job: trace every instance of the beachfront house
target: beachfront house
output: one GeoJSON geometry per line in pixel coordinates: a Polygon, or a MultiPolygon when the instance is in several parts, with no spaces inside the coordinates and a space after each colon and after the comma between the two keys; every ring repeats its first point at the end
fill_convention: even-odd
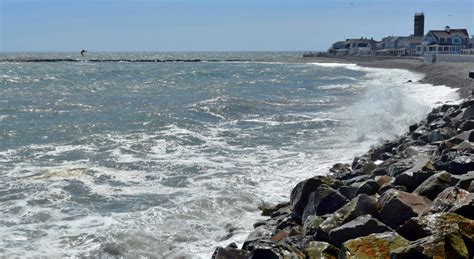
{"type": "Polygon", "coordinates": [[[416,56],[417,54],[417,45],[418,47],[421,43],[422,45],[423,37],[411,35],[409,38],[409,40],[408,45],[409,43],[408,50],[408,55],[411,56],[416,56]]]}
{"type": "Polygon", "coordinates": [[[417,46],[417,50],[416,51],[417,55],[432,54],[460,54],[463,49],[468,49],[469,39],[469,35],[467,29],[452,29],[448,26],[446,26],[445,30],[431,30],[424,36],[421,44],[417,46]]]}
{"type": "Polygon", "coordinates": [[[410,38],[405,36],[390,36],[383,38],[382,41],[377,44],[377,49],[375,53],[375,54],[379,56],[404,56],[408,54],[409,44],[409,42],[410,38]]]}
{"type": "Polygon", "coordinates": [[[348,42],[344,41],[338,41],[334,43],[333,43],[331,47],[328,51],[331,54],[339,56],[346,55],[348,54],[348,51],[349,45],[345,44],[348,42]]]}
{"type": "Polygon", "coordinates": [[[331,48],[327,51],[332,54],[340,56],[343,55],[355,55],[359,56],[364,55],[373,55],[376,49],[377,41],[372,39],[362,38],[359,39],[348,39],[344,41],[339,41],[333,44],[331,48]]]}

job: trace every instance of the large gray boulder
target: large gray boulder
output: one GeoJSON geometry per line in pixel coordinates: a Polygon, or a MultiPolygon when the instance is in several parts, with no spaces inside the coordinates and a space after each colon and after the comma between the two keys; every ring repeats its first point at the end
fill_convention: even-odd
{"type": "Polygon", "coordinates": [[[232,244],[224,248],[222,247],[217,247],[211,258],[212,259],[248,259],[250,256],[250,252],[245,250],[239,249],[237,247],[233,242],[232,244]]]}
{"type": "Polygon", "coordinates": [[[391,229],[381,222],[370,215],[365,215],[357,217],[357,218],[334,229],[329,232],[329,241],[334,244],[340,245],[346,241],[352,239],[359,237],[368,235],[374,233],[379,233],[388,231],[392,231],[391,229]]]}
{"type": "Polygon", "coordinates": [[[407,191],[410,192],[414,191],[417,187],[427,179],[434,174],[434,172],[430,170],[431,171],[425,171],[419,170],[417,171],[410,171],[404,172],[398,175],[395,179],[393,183],[393,185],[398,185],[405,186],[407,191]]]}
{"type": "Polygon", "coordinates": [[[420,215],[430,207],[431,202],[428,198],[415,194],[392,189],[387,191],[382,195],[378,201],[377,205],[380,217],[382,221],[390,227],[395,228],[402,224],[407,220],[413,217],[420,215]]]}
{"type": "Polygon", "coordinates": [[[293,215],[296,219],[301,220],[302,215],[305,208],[307,204],[310,194],[315,191],[320,185],[325,184],[331,187],[336,189],[342,185],[342,183],[332,178],[324,176],[317,176],[312,178],[305,180],[297,184],[293,189],[291,193],[290,200],[290,204],[293,215]]]}
{"type": "Polygon", "coordinates": [[[316,190],[309,195],[308,201],[306,206],[303,212],[302,221],[304,222],[309,215],[323,215],[334,212],[341,207],[347,203],[348,201],[344,196],[337,191],[325,184],[321,184],[316,190]]]}
{"type": "Polygon", "coordinates": [[[451,180],[452,182],[451,175],[447,172],[443,171],[435,174],[431,176],[416,188],[413,192],[414,193],[427,197],[432,200],[434,200],[438,194],[444,190],[445,189],[451,186],[451,180]]]}
{"type": "Polygon", "coordinates": [[[365,194],[361,194],[350,201],[347,207],[342,211],[341,211],[343,215],[342,220],[342,224],[349,222],[360,216],[366,215],[370,215],[374,217],[374,218],[378,218],[377,204],[377,200],[375,197],[369,196],[365,194]]]}

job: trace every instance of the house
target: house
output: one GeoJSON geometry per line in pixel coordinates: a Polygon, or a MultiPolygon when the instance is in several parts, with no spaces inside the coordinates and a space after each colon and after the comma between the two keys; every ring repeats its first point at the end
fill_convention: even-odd
{"type": "Polygon", "coordinates": [[[421,44],[422,44],[423,38],[423,37],[411,35],[409,38],[409,40],[408,45],[409,43],[408,52],[409,52],[408,55],[411,56],[416,56],[417,54],[417,46],[421,44]]]}
{"type": "Polygon", "coordinates": [[[337,55],[347,55],[348,51],[348,47],[346,47],[346,41],[338,41],[334,43],[333,43],[331,47],[328,51],[330,54],[337,55]]]}
{"type": "Polygon", "coordinates": [[[404,56],[408,54],[409,44],[409,39],[411,38],[404,36],[390,36],[383,38],[381,42],[377,44],[378,46],[377,48],[376,55],[389,56],[404,56]]]}
{"type": "Polygon", "coordinates": [[[469,35],[467,29],[452,29],[448,26],[446,26],[445,30],[431,30],[424,36],[421,44],[417,46],[417,51],[415,52],[419,55],[430,54],[460,54],[462,50],[468,48],[469,44],[469,35]]]}
{"type": "Polygon", "coordinates": [[[377,41],[371,39],[363,38],[358,39],[346,39],[345,41],[341,41],[335,42],[332,46],[328,51],[330,53],[334,55],[370,55],[375,52],[376,48],[377,41]]]}

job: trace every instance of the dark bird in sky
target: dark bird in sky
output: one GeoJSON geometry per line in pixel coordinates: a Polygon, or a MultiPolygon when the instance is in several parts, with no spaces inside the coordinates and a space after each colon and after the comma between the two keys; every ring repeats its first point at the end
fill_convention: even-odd
{"type": "Polygon", "coordinates": [[[83,49],[83,51],[82,49],[80,53],[82,57],[84,57],[84,53],[87,52],[87,51],[83,49]]]}

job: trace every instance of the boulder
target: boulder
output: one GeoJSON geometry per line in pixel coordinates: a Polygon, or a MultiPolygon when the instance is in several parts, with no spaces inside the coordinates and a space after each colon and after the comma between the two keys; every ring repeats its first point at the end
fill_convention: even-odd
{"type": "Polygon", "coordinates": [[[346,186],[351,185],[358,182],[362,182],[367,180],[371,178],[370,177],[369,175],[358,175],[342,181],[342,182],[344,185],[339,188],[346,186]]]}
{"type": "Polygon", "coordinates": [[[381,187],[377,193],[380,195],[384,194],[387,191],[392,189],[406,192],[407,190],[405,186],[399,185],[394,185],[391,183],[387,183],[381,187]]]}
{"type": "Polygon", "coordinates": [[[460,115],[462,120],[466,120],[474,117],[474,106],[470,106],[466,108],[460,115]]]}
{"type": "Polygon", "coordinates": [[[450,258],[469,259],[469,254],[468,249],[465,244],[463,240],[459,235],[455,234],[450,234],[446,236],[436,235],[427,237],[414,241],[412,241],[409,245],[395,249],[390,254],[390,259],[398,259],[421,258],[450,258]]]}
{"type": "Polygon", "coordinates": [[[303,225],[303,234],[306,236],[312,235],[316,234],[316,232],[321,224],[324,220],[322,217],[314,215],[311,215],[307,217],[303,225]]]}
{"type": "Polygon", "coordinates": [[[374,179],[380,187],[385,185],[386,184],[390,184],[394,178],[390,176],[386,175],[382,175],[378,176],[375,176],[374,179]]]}
{"type": "Polygon", "coordinates": [[[451,123],[450,122],[445,120],[442,118],[440,118],[430,123],[428,126],[429,129],[432,130],[443,128],[450,127],[451,125],[451,123]]]}
{"type": "Polygon", "coordinates": [[[258,207],[262,212],[261,216],[270,216],[275,212],[282,208],[289,207],[289,202],[285,202],[274,205],[270,205],[265,203],[260,204],[258,207]]]}
{"type": "Polygon", "coordinates": [[[398,185],[405,186],[407,191],[409,192],[413,192],[417,187],[427,179],[434,174],[434,172],[430,170],[431,171],[421,171],[423,170],[413,171],[409,170],[407,171],[402,173],[398,175],[395,179],[393,183],[393,185],[398,185]]]}
{"type": "Polygon", "coordinates": [[[468,120],[466,120],[461,123],[458,129],[460,131],[465,131],[474,129],[474,120],[470,119],[468,120]]]}
{"type": "Polygon", "coordinates": [[[474,179],[474,171],[470,171],[465,174],[461,175],[453,175],[452,177],[455,182],[456,180],[456,187],[469,191],[469,188],[474,179]]]}
{"type": "Polygon", "coordinates": [[[407,221],[396,230],[402,236],[408,240],[415,240],[434,235],[446,235],[452,233],[458,233],[470,240],[473,240],[474,236],[474,221],[457,214],[442,212],[444,213],[439,213],[424,215],[420,217],[414,217],[407,221]]]}
{"type": "Polygon", "coordinates": [[[470,106],[474,105],[474,99],[470,99],[472,98],[470,96],[469,99],[465,100],[461,103],[459,107],[462,108],[460,109],[466,108],[470,106]]]}
{"type": "Polygon", "coordinates": [[[211,258],[214,259],[248,259],[250,256],[250,252],[245,250],[239,249],[238,250],[235,244],[233,245],[231,244],[225,248],[221,247],[217,247],[211,258]]]}
{"type": "Polygon", "coordinates": [[[331,259],[338,259],[339,249],[332,245],[326,242],[316,241],[312,241],[310,242],[309,242],[305,250],[307,257],[305,258],[310,259],[318,259],[322,258],[331,259]]]}
{"type": "Polygon", "coordinates": [[[242,247],[242,249],[248,250],[252,247],[254,243],[258,243],[263,241],[266,240],[270,240],[273,235],[273,227],[268,225],[261,225],[263,226],[259,226],[252,231],[248,236],[245,241],[242,247]]]}
{"type": "Polygon", "coordinates": [[[432,200],[434,200],[438,194],[444,190],[445,189],[451,186],[451,175],[447,172],[443,171],[435,174],[431,176],[427,179],[414,190],[413,193],[414,193],[427,197],[432,200]]]}
{"type": "Polygon", "coordinates": [[[425,197],[414,194],[392,189],[387,191],[382,195],[378,201],[377,206],[379,213],[380,217],[384,223],[393,228],[395,228],[402,224],[407,220],[413,217],[420,215],[430,207],[431,201],[425,197]]]}
{"type": "Polygon", "coordinates": [[[443,191],[434,199],[429,212],[452,212],[457,210],[464,206],[467,206],[473,199],[473,194],[465,190],[455,187],[449,187],[443,191]]]}
{"type": "Polygon", "coordinates": [[[360,216],[367,215],[371,215],[376,218],[378,217],[377,204],[377,200],[375,197],[369,196],[365,194],[362,194],[352,199],[349,203],[341,212],[343,215],[342,220],[342,224],[349,222],[360,216]]]}
{"type": "Polygon", "coordinates": [[[394,177],[407,170],[413,167],[414,163],[413,159],[402,159],[395,162],[388,167],[388,172],[390,176],[394,177]]]}
{"type": "Polygon", "coordinates": [[[305,208],[307,204],[310,194],[316,190],[321,184],[325,184],[333,188],[338,188],[343,184],[333,178],[324,176],[317,176],[312,178],[308,179],[297,184],[293,189],[291,193],[290,200],[290,204],[293,215],[296,219],[301,220],[302,215],[305,208]]]}
{"type": "Polygon", "coordinates": [[[470,171],[474,171],[474,158],[472,154],[464,154],[462,155],[457,155],[455,158],[444,163],[443,166],[442,170],[445,170],[452,174],[461,175],[459,174],[464,174],[470,171]]]}
{"type": "Polygon", "coordinates": [[[357,218],[334,229],[329,232],[329,241],[334,244],[340,245],[346,241],[352,239],[359,237],[368,235],[372,233],[379,233],[389,231],[391,231],[391,229],[378,220],[373,217],[369,215],[358,216],[357,218]]]}
{"type": "Polygon", "coordinates": [[[350,186],[343,186],[339,188],[340,193],[342,194],[349,199],[351,199],[360,194],[366,194],[371,195],[376,194],[380,187],[379,185],[375,180],[371,179],[365,181],[361,182],[352,183],[350,186]]]}
{"type": "Polygon", "coordinates": [[[318,229],[317,230],[316,238],[319,240],[328,241],[329,241],[329,232],[334,229],[342,225],[344,216],[346,214],[349,207],[349,204],[347,204],[341,208],[337,211],[331,214],[320,224],[318,229]]]}
{"type": "Polygon", "coordinates": [[[447,128],[442,128],[440,129],[436,129],[430,132],[428,136],[428,142],[432,143],[442,141],[450,138],[454,136],[455,135],[455,131],[453,129],[447,128]]]}
{"type": "Polygon", "coordinates": [[[407,246],[410,242],[396,233],[394,232],[385,232],[379,233],[371,234],[367,236],[361,237],[344,242],[342,246],[340,251],[339,258],[388,258],[391,251],[401,247],[407,246]]]}
{"type": "Polygon", "coordinates": [[[334,212],[348,202],[348,201],[345,197],[336,190],[325,184],[322,184],[312,193],[310,195],[306,206],[304,210],[302,219],[303,223],[309,215],[323,215],[334,212]]]}
{"type": "Polygon", "coordinates": [[[337,163],[333,165],[329,170],[332,175],[337,178],[342,177],[343,179],[345,175],[350,175],[352,172],[351,166],[348,164],[341,163],[337,163]]]}
{"type": "Polygon", "coordinates": [[[249,258],[256,259],[264,258],[273,259],[287,258],[302,259],[306,258],[304,252],[300,250],[297,246],[285,243],[286,242],[280,242],[263,241],[256,243],[250,248],[251,254],[249,258]]]}

